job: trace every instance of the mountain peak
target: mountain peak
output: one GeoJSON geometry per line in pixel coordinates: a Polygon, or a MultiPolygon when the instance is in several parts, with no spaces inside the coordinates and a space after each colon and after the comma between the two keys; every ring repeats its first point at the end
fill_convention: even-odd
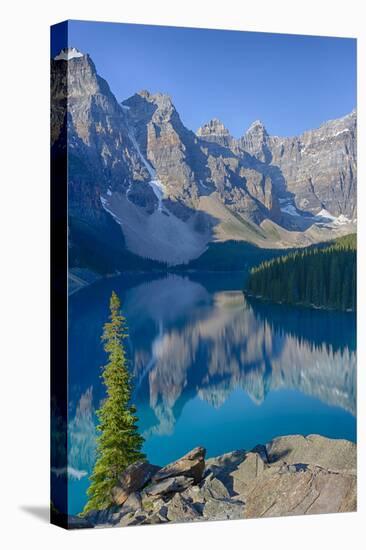
{"type": "Polygon", "coordinates": [[[143,89],[136,93],[135,95],[140,96],[140,97],[152,102],[163,101],[163,100],[172,102],[171,96],[168,94],[161,92],[152,93],[149,91],[145,89],[143,89]]]}
{"type": "Polygon", "coordinates": [[[58,55],[57,54],[54,58],[55,61],[62,60],[66,60],[68,61],[73,58],[77,58],[84,57],[84,54],[82,53],[74,47],[69,47],[61,50],[58,55]]]}
{"type": "Polygon", "coordinates": [[[197,130],[196,134],[201,137],[210,136],[229,136],[229,131],[219,119],[213,118],[202,126],[197,130]]]}
{"type": "Polygon", "coordinates": [[[131,102],[129,101],[133,100],[134,102],[144,100],[151,104],[155,104],[158,109],[166,109],[170,110],[174,109],[173,103],[170,95],[161,92],[153,93],[149,92],[149,91],[145,89],[138,92],[133,96],[127,100],[126,99],[123,103],[131,102]]]}
{"type": "Polygon", "coordinates": [[[148,99],[151,97],[151,93],[147,90],[145,89],[138,91],[136,95],[138,95],[143,98],[148,99]]]}
{"type": "Polygon", "coordinates": [[[246,133],[257,132],[262,132],[267,134],[267,132],[263,122],[261,120],[257,119],[251,124],[246,132],[246,133]]]}

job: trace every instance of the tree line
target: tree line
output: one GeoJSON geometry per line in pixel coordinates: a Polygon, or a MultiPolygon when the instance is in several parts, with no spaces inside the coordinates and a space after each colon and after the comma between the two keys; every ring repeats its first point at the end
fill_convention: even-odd
{"type": "Polygon", "coordinates": [[[251,269],[246,284],[245,293],[251,296],[276,302],[347,311],[354,311],[356,307],[356,233],[334,240],[330,245],[299,250],[262,263],[251,269]]]}

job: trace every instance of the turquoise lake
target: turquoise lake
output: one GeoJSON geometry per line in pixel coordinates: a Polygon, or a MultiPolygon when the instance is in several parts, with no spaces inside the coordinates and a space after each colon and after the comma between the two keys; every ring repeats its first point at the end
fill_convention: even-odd
{"type": "Polygon", "coordinates": [[[139,428],[145,439],[144,450],[150,462],[163,465],[179,457],[197,445],[205,446],[208,457],[238,449],[249,449],[283,434],[317,434],[356,441],[356,335],[354,314],[324,311],[247,301],[242,292],[244,273],[201,273],[186,275],[171,274],[165,275],[127,274],[101,281],[72,295],[69,300],[69,504],[71,514],[80,513],[86,501],[86,491],[95,456],[95,412],[104,396],[99,373],[106,357],[100,341],[103,324],[107,319],[110,294],[114,289],[119,295],[129,328],[128,351],[134,382],[134,399],[139,417],[139,428]]]}

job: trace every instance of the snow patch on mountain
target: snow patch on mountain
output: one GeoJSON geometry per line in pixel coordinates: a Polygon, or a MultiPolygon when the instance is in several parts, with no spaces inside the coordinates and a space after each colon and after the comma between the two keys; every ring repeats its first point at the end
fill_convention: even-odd
{"type": "Polygon", "coordinates": [[[281,211],[286,214],[298,217],[302,215],[297,211],[297,210],[291,199],[285,198],[281,198],[283,199],[279,199],[280,207],[281,211]]]}
{"type": "Polygon", "coordinates": [[[61,60],[65,60],[69,61],[70,59],[83,57],[85,55],[73,47],[70,48],[66,48],[61,50],[59,54],[54,57],[55,62],[56,61],[61,60]]]}
{"type": "Polygon", "coordinates": [[[296,207],[295,206],[291,204],[287,204],[286,206],[282,206],[281,209],[281,211],[292,216],[297,216],[297,217],[301,216],[296,209],[296,207]]]}
{"type": "Polygon", "coordinates": [[[162,201],[164,197],[165,191],[165,187],[160,180],[156,179],[149,182],[148,182],[158,200],[158,210],[162,212],[162,201]]]}
{"type": "Polygon", "coordinates": [[[325,220],[330,222],[335,225],[345,225],[353,222],[352,221],[344,215],[342,214],[337,217],[333,215],[325,209],[321,209],[316,216],[317,219],[323,222],[325,221],[325,220]]]}
{"type": "Polygon", "coordinates": [[[158,200],[158,210],[161,212],[163,208],[163,203],[162,203],[165,193],[166,189],[164,185],[157,177],[156,172],[149,162],[147,160],[142,153],[138,143],[133,133],[129,130],[128,135],[136,151],[145,167],[150,175],[151,179],[148,183],[149,184],[158,200]]]}
{"type": "Polygon", "coordinates": [[[344,129],[335,133],[334,136],[336,136],[340,135],[344,133],[348,133],[351,131],[347,128],[345,129],[344,129]]]}
{"type": "Polygon", "coordinates": [[[279,200],[280,204],[280,208],[282,212],[293,217],[302,218],[309,220],[313,220],[315,225],[333,227],[347,225],[353,222],[343,214],[336,216],[332,215],[329,211],[324,208],[319,211],[316,215],[309,215],[297,210],[291,199],[283,198],[279,200]]]}

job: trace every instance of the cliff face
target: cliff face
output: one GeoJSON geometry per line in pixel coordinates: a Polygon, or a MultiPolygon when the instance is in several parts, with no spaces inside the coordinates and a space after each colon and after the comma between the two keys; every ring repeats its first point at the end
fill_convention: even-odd
{"type": "MultiPolygon", "coordinates": [[[[308,131],[297,137],[289,138],[270,137],[262,132],[257,137],[253,154],[262,155],[266,154],[268,164],[280,167],[288,192],[294,194],[294,201],[298,210],[317,214],[323,209],[327,210],[331,215],[337,217],[342,215],[354,221],[356,215],[356,111],[340,119],[327,122],[317,129],[308,131]]],[[[246,134],[242,142],[245,147],[248,138],[246,134]]]]}
{"type": "Polygon", "coordinates": [[[203,169],[200,163],[199,152],[194,134],[185,128],[169,96],[162,94],[151,94],[146,91],[142,91],[123,103],[128,109],[130,125],[143,155],[155,170],[159,179],[166,188],[166,195],[184,200],[188,206],[194,206],[198,196],[197,174],[203,169]]]}
{"type": "Polygon", "coordinates": [[[56,159],[67,151],[68,198],[70,265],[82,266],[103,271],[112,271],[123,268],[126,246],[125,237],[121,228],[103,203],[103,197],[109,195],[115,190],[125,195],[135,182],[146,186],[146,193],[150,193],[150,200],[154,201],[154,194],[145,182],[149,181],[149,174],[137,151],[129,135],[125,113],[111,92],[107,82],[98,75],[90,56],[81,54],[70,59],[58,58],[51,61],[51,108],[52,118],[51,139],[52,153],[56,159]]]}
{"type": "Polygon", "coordinates": [[[51,68],[52,74],[52,102],[53,112],[58,113],[52,125],[52,145],[56,144],[62,127],[66,124],[67,129],[69,192],[69,204],[70,212],[85,217],[94,215],[99,216],[104,212],[100,199],[101,193],[116,186],[126,190],[131,180],[142,181],[148,179],[148,174],[137,154],[129,138],[123,111],[111,92],[107,83],[97,73],[94,65],[88,54],[68,60],[53,60],[51,68]],[[67,102],[67,109],[63,111],[57,107],[67,102]]]}
{"type": "Polygon", "coordinates": [[[198,137],[199,137],[206,141],[218,143],[218,144],[226,147],[230,147],[233,143],[233,139],[228,130],[220,120],[216,118],[214,118],[204,125],[198,129],[196,133],[198,137]]]}
{"type": "MultiPolygon", "coordinates": [[[[194,133],[184,126],[170,97],[160,93],[152,94],[144,90],[119,104],[105,81],[98,74],[90,57],[78,51],[78,55],[56,57],[52,62],[52,145],[56,152],[67,138],[70,215],[83,230],[84,241],[97,232],[104,243],[114,243],[115,252],[124,248],[140,256],[173,264],[186,262],[199,256],[211,241],[232,239],[252,242],[262,247],[304,246],[353,231],[356,214],[356,112],[293,138],[270,137],[262,122],[255,121],[241,139],[234,139],[219,119],[213,119],[194,133]],[[176,239],[176,246],[172,248],[171,239],[176,239]]],[[[80,235],[74,231],[70,239],[80,241],[80,235]]]]}
{"type": "Polygon", "coordinates": [[[123,106],[127,107],[130,123],[133,128],[141,151],[156,171],[157,176],[165,188],[166,207],[175,210],[174,202],[183,203],[190,208],[205,210],[205,200],[213,195],[230,211],[245,215],[249,222],[259,223],[268,216],[275,198],[271,195],[272,187],[271,177],[265,173],[265,168],[261,166],[261,162],[245,154],[240,156],[235,153],[235,143],[228,131],[218,119],[214,119],[199,129],[196,135],[184,127],[170,97],[162,94],[154,94],[144,91],[123,102],[123,106]]]}

